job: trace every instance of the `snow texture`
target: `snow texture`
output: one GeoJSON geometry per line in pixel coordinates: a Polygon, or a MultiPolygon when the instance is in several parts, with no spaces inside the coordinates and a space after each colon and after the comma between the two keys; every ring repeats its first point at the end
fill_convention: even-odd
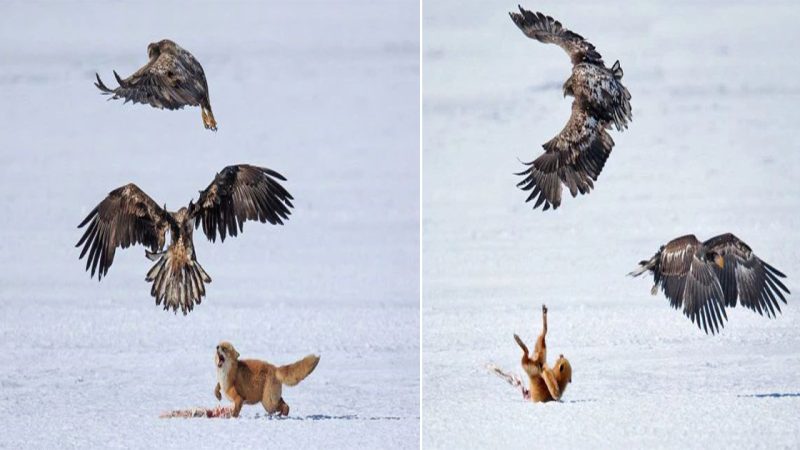
{"type": "Polygon", "coordinates": [[[419,438],[419,5],[414,0],[375,3],[367,1],[297,2],[3,2],[0,6],[0,189],[4,214],[0,218],[0,447],[201,448],[247,448],[417,448],[419,438]],[[283,228],[248,222],[242,235],[214,245],[195,232],[198,258],[213,279],[204,301],[185,317],[156,308],[144,277],[150,265],[141,246],[119,251],[106,279],[99,283],[89,278],[74,246],[82,233],[75,226],[112,189],[133,181],[160,203],[175,209],[188,203],[224,166],[235,163],[264,165],[285,174],[297,208],[283,228]],[[164,410],[216,406],[214,348],[221,339],[231,340],[243,356],[287,364],[313,352],[321,354],[321,365],[301,385],[283,390],[291,411],[289,419],[266,419],[261,405],[245,406],[240,420],[158,419],[164,410]],[[95,71],[113,85],[113,69],[125,77],[146,61],[146,44],[168,36],[193,53],[205,67],[219,132],[204,130],[198,107],[172,112],[106,100],[93,85],[95,71]]]}
{"type": "Polygon", "coordinates": [[[570,100],[562,98],[561,85],[570,73],[569,59],[559,47],[528,40],[507,17],[516,2],[428,0],[423,11],[423,316],[422,444],[424,448],[796,448],[800,443],[800,296],[800,183],[800,151],[796,107],[800,101],[799,2],[540,2],[521,5],[548,13],[595,44],[609,66],[619,59],[632,97],[633,121],[625,133],[611,131],[616,146],[590,195],[565,199],[558,211],[533,211],[513,174],[541,152],[541,145],[560,131],[569,116],[570,100]],[[659,296],[650,296],[651,280],[624,276],[671,238],[691,232],[704,239],[730,230],[750,244],[758,256],[788,274],[787,285],[794,293],[778,318],[770,320],[738,307],[728,311],[729,321],[719,336],[707,336],[659,296]],[[484,368],[488,362],[520,374],[519,351],[511,336],[516,332],[532,346],[541,328],[540,304],[549,306],[549,363],[562,353],[569,358],[575,373],[561,403],[532,404],[484,368]]]}

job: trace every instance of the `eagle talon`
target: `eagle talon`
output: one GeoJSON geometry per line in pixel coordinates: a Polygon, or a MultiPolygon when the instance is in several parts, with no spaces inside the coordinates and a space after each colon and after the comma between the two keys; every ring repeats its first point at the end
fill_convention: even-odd
{"type": "Polygon", "coordinates": [[[206,110],[205,108],[202,108],[201,111],[203,123],[205,128],[215,132],[217,131],[217,124],[210,110],[206,110]]]}

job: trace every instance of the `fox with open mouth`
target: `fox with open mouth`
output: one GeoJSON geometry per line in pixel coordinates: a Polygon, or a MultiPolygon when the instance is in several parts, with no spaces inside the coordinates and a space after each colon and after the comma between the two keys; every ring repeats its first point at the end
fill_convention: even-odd
{"type": "Polygon", "coordinates": [[[223,341],[216,347],[215,358],[218,382],[215,387],[214,393],[217,399],[221,401],[223,394],[234,403],[232,417],[238,417],[243,404],[255,404],[260,402],[268,414],[277,413],[282,416],[287,416],[289,412],[289,407],[282,397],[282,385],[294,386],[307,377],[316,367],[320,359],[318,355],[311,354],[296,362],[282,366],[276,366],[264,361],[248,359],[239,361],[239,354],[231,343],[223,341]]]}

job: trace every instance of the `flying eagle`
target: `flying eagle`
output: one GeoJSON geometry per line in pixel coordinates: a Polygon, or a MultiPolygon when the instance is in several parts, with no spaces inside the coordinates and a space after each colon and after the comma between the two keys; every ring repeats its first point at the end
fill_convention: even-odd
{"type": "Polygon", "coordinates": [[[736,307],[737,302],[763,316],[774,317],[781,311],[778,299],[787,304],[784,294],[791,293],[779,279],[786,277],[782,272],[758,258],[747,244],[732,234],[726,233],[700,243],[694,235],[687,235],[674,239],[663,246],[651,259],[639,262],[639,267],[628,275],[636,277],[648,271],[654,275],[654,285],[651,292],[655,296],[659,287],[670,301],[671,306],[676,309],[683,307],[683,313],[706,332],[717,333],[727,319],[725,307],[736,307]]]}
{"type": "Polygon", "coordinates": [[[244,221],[251,220],[281,225],[289,216],[293,198],[277,180],[286,180],[282,175],[270,169],[243,164],[225,167],[200,195],[197,203],[190,201],[188,206],[173,212],[161,207],[138,187],[131,183],[114,190],[90,212],[77,228],[88,227],[75,247],[83,246],[79,259],[87,255],[86,270],[101,280],[112,265],[116,249],[138,244],[145,245],[147,258],[156,262],[148,272],[145,280],[152,283],[151,294],[159,306],[163,301],[165,311],[171,308],[175,313],[179,307],[185,316],[206,295],[205,284],[212,281],[197,260],[193,242],[193,230],[201,226],[209,241],[215,242],[218,234],[223,243],[227,235],[234,236],[243,231],[244,221]],[[170,231],[171,243],[164,252],[166,231],[170,231]]]}
{"type": "Polygon", "coordinates": [[[172,41],[165,39],[148,45],[148,62],[128,78],[122,79],[114,70],[114,75],[119,85],[116,89],[111,89],[106,86],[97,73],[95,85],[105,95],[112,95],[111,99],[123,99],[128,102],[148,104],[156,108],[173,110],[181,109],[185,106],[200,106],[203,122],[206,129],[217,131],[217,124],[211,109],[207,83],[203,68],[193,55],[172,41]]]}
{"type": "Polygon", "coordinates": [[[520,13],[510,12],[511,18],[526,36],[544,43],[556,44],[567,52],[573,65],[572,74],[563,85],[563,94],[574,97],[570,119],[559,134],[543,145],[545,153],[530,163],[524,163],[530,168],[517,174],[526,177],[516,186],[531,192],[526,202],[535,200],[534,209],[542,205],[544,210],[559,208],[561,202],[562,184],[566,185],[573,197],[590,192],[614,146],[614,141],[606,130],[613,126],[620,131],[626,128],[632,117],[629,92],[621,83],[623,73],[618,60],[609,70],[594,46],[579,35],[563,27],[561,23],[546,15],[526,10],[519,6],[520,13]]]}

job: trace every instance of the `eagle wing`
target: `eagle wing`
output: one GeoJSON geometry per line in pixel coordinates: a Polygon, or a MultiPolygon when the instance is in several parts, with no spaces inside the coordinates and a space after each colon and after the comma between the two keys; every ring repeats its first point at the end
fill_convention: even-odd
{"type": "Polygon", "coordinates": [[[117,247],[125,248],[137,244],[142,244],[154,251],[163,247],[166,231],[169,227],[168,213],[158,206],[155,201],[134,184],[129,184],[113,191],[90,212],[77,228],[88,227],[75,247],[83,246],[79,259],[83,258],[88,253],[86,264],[87,271],[91,268],[91,277],[97,272],[98,280],[105,276],[112,264],[117,247]]]}
{"type": "Polygon", "coordinates": [[[697,240],[695,236],[691,235],[675,239],[669,243],[661,250],[659,260],[659,272],[657,276],[662,289],[673,308],[683,308],[683,313],[707,333],[711,330],[712,334],[717,333],[727,319],[724,308],[723,295],[722,289],[711,264],[704,258],[705,249],[702,243],[697,240]]]}
{"type": "Polygon", "coordinates": [[[781,310],[777,299],[787,303],[784,293],[789,294],[790,290],[779,280],[786,277],[783,273],[758,258],[752,251],[748,245],[732,234],[728,233],[709,239],[704,243],[708,251],[716,254],[722,257],[722,267],[717,265],[713,266],[720,281],[724,294],[726,306],[734,306],[739,302],[744,306],[762,315],[773,317],[781,310]]]}
{"type": "Polygon", "coordinates": [[[578,34],[567,29],[558,21],[539,12],[531,12],[519,6],[520,13],[513,12],[509,13],[512,20],[526,36],[544,43],[550,43],[555,44],[564,49],[574,65],[584,61],[595,63],[603,65],[602,56],[598,53],[593,45],[578,34]]]}
{"type": "Polygon", "coordinates": [[[162,52],[129,77],[124,80],[114,71],[119,86],[114,89],[108,88],[96,73],[97,80],[95,84],[105,95],[112,95],[111,99],[124,99],[125,103],[129,102],[147,104],[157,108],[174,110],[189,106],[201,106],[208,107],[208,91],[207,82],[201,65],[190,53],[177,46],[176,52],[162,52]]]}
{"type": "Polygon", "coordinates": [[[607,124],[588,114],[578,102],[574,100],[569,121],[558,135],[543,145],[545,153],[530,163],[525,163],[530,168],[517,174],[526,177],[516,185],[525,191],[532,191],[526,201],[536,200],[534,208],[544,205],[542,210],[548,210],[551,206],[557,209],[561,202],[562,183],[568,187],[572,196],[577,196],[578,192],[585,194],[591,190],[613,148],[614,141],[606,131],[607,124]]]}
{"type": "Polygon", "coordinates": [[[277,180],[286,181],[282,175],[270,169],[248,165],[233,165],[223,169],[206,189],[202,191],[197,203],[190,206],[190,213],[195,220],[195,227],[202,225],[203,231],[210,241],[214,242],[218,232],[223,243],[227,235],[235,236],[242,231],[244,222],[248,220],[256,220],[263,223],[282,224],[289,217],[293,198],[277,180]]]}

